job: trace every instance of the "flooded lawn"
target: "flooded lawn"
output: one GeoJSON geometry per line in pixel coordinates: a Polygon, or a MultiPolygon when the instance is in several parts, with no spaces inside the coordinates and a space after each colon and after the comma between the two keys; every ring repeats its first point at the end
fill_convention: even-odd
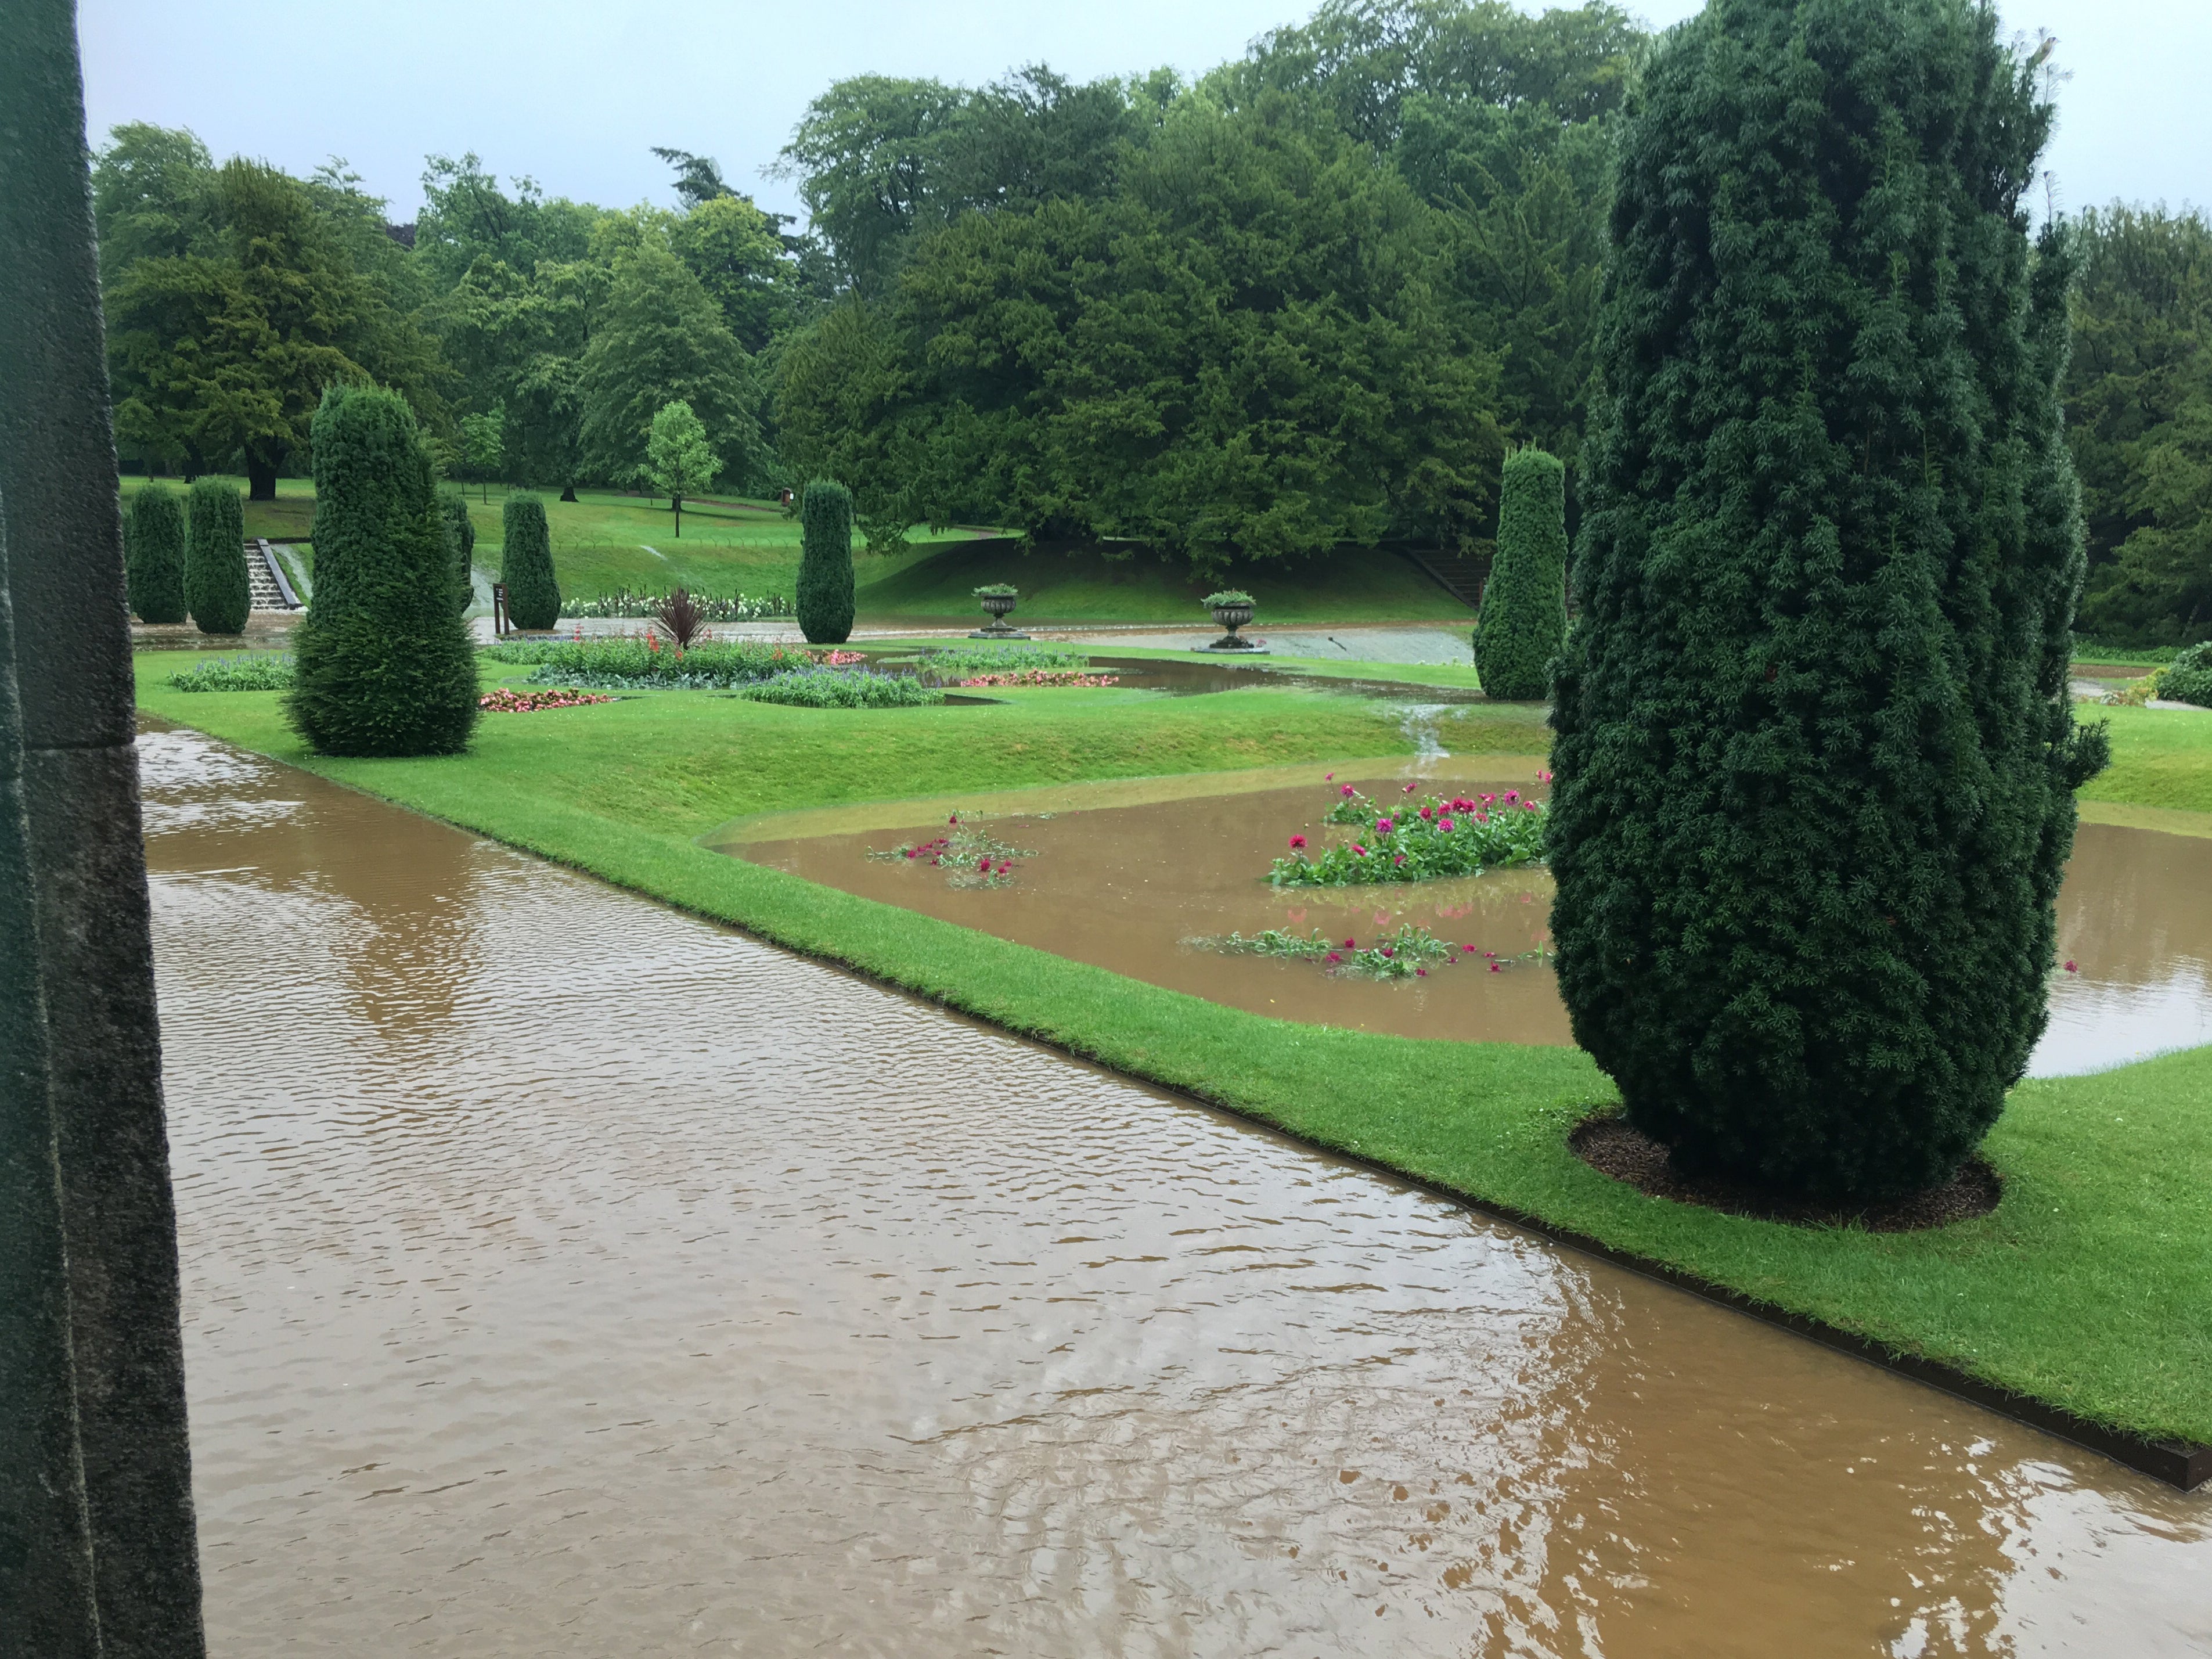
{"type": "MultiPolygon", "coordinates": [[[[1411,1036],[1565,1044],[1572,1038],[1548,963],[1538,959],[1547,944],[1552,881],[1542,869],[1510,869],[1474,878],[1343,888],[1273,889],[1262,878],[1293,833],[1321,840],[1331,791],[1315,768],[1310,781],[1250,793],[1083,808],[1079,792],[1060,791],[1035,812],[1012,796],[988,803],[980,821],[996,839],[1026,850],[1006,887],[977,890],[950,885],[942,869],[869,856],[935,834],[940,803],[905,812],[868,807],[869,828],[839,830],[836,814],[807,813],[804,835],[781,836],[774,820],[750,826],[725,850],[821,882],[1254,1012],[1411,1036]],[[1189,940],[1275,929],[1366,941],[1412,924],[1476,951],[1419,980],[1374,982],[1330,973],[1323,965],[1205,951],[1189,940]],[[1504,962],[1503,972],[1486,971],[1489,952],[1504,962]]],[[[2051,1025],[2030,1066],[2035,1076],[2082,1073],[2212,1040],[2212,838],[2084,823],[2060,900],[2060,957],[2075,964],[2053,976],[2051,1025]]],[[[1532,777],[1474,759],[1429,763],[1416,781],[1419,793],[1529,789],[1532,777]]],[[[1361,785],[1379,801],[1395,799],[1403,785],[1387,780],[1361,785]]]]}
{"type": "Polygon", "coordinates": [[[1795,1656],[2201,1653],[2212,1640],[2212,1509],[2063,1443],[1632,1275],[1557,1250],[1389,1181],[561,870],[182,732],[141,740],[185,1287],[188,1371],[211,1649],[232,1656],[983,1655],[1795,1656]]]}

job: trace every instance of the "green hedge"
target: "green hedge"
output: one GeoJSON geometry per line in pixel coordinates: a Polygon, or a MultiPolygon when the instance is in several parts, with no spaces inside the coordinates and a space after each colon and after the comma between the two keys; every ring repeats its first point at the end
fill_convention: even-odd
{"type": "Polygon", "coordinates": [[[1532,702],[1549,696],[1552,666],[1565,634],[1565,582],[1567,550],[1565,511],[1565,466],[1556,457],[1533,447],[1512,452],[1503,465],[1496,559],[1485,588],[1475,639],[1475,663],[1483,690],[1492,697],[1532,702]]]}
{"type": "Polygon", "coordinates": [[[2212,708],[2212,642],[2193,646],[2180,653],[2161,675],[2158,688],[2160,698],[2212,708]]]}
{"type": "Polygon", "coordinates": [[[550,629],[559,622],[561,600],[550,552],[548,520],[542,497],[526,492],[508,495],[502,508],[502,579],[507,589],[507,614],[513,625],[529,630],[550,629]]]}
{"type": "Polygon", "coordinates": [[[189,617],[185,576],[186,526],[182,503],[175,492],[161,483],[149,483],[137,493],[129,504],[130,530],[126,538],[128,591],[131,610],[147,623],[184,623],[189,617]]]}
{"type": "Polygon", "coordinates": [[[801,506],[802,550],[795,597],[796,616],[805,638],[812,644],[837,644],[848,640],[855,614],[854,577],[850,548],[854,503],[850,491],[838,483],[818,479],[806,485],[801,506]]]}
{"type": "Polygon", "coordinates": [[[476,535],[464,492],[447,487],[439,492],[439,504],[446,528],[448,556],[453,562],[456,610],[465,613],[474,601],[473,554],[476,535]]]}
{"type": "Polygon", "coordinates": [[[315,750],[335,756],[406,756],[457,752],[465,747],[477,714],[475,656],[467,627],[453,606],[446,527],[436,501],[431,465],[412,412],[398,395],[373,387],[336,386],[327,390],[313,421],[315,583],[313,599],[296,636],[296,686],[287,705],[295,727],[315,750]]]}
{"type": "Polygon", "coordinates": [[[243,631],[251,611],[251,592],[243,536],[241,501],[235,489],[216,478],[204,477],[195,481],[190,491],[189,539],[185,568],[185,584],[189,612],[204,634],[236,635],[243,631]]]}

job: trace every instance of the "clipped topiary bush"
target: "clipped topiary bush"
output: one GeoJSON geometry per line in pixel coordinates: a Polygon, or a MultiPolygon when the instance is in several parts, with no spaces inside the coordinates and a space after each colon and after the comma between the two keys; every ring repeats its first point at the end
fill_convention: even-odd
{"type": "Polygon", "coordinates": [[[190,491],[189,538],[185,566],[185,596],[191,616],[204,634],[237,635],[245,628],[252,605],[242,528],[242,507],[236,489],[212,477],[197,479],[190,491]]]}
{"type": "Polygon", "coordinates": [[[1565,585],[1567,552],[1565,511],[1565,468],[1562,461],[1540,449],[1528,447],[1508,453],[1503,466],[1496,555],[1482,599],[1474,645],[1475,663],[1482,688],[1490,696],[1508,700],[1540,700],[1549,695],[1552,667],[1565,635],[1565,585]]]}
{"type": "Polygon", "coordinates": [[[186,523],[179,495],[161,483],[148,483],[130,501],[126,576],[131,610],[147,623],[182,623],[189,617],[185,581],[186,523]]]}
{"type": "Polygon", "coordinates": [[[448,553],[453,566],[457,611],[465,612],[474,601],[473,562],[475,533],[464,491],[447,486],[439,491],[439,503],[447,533],[448,553]]]}
{"type": "Polygon", "coordinates": [[[2212,708],[2212,641],[2185,648],[2160,675],[2157,687],[2160,698],[2212,708]]]}
{"type": "Polygon", "coordinates": [[[550,629],[559,622],[561,598],[554,573],[547,518],[542,497],[526,492],[508,495],[502,509],[502,578],[507,588],[507,611],[512,625],[529,630],[550,629]]]}
{"type": "Polygon", "coordinates": [[[450,560],[429,459],[410,409],[397,394],[374,387],[334,386],[325,392],[312,427],[316,501],[312,532],[316,555],[313,596],[295,636],[296,680],[287,707],[295,726],[315,750],[332,755],[400,756],[457,752],[465,747],[477,714],[476,665],[469,630],[452,605],[450,560]]]}
{"type": "Polygon", "coordinates": [[[2077,739],[2067,692],[2069,629],[2083,567],[2077,498],[2056,396],[2067,352],[2066,257],[2055,235],[2030,252],[2023,205],[2051,118],[2032,68],[1978,0],[1718,0],[1662,43],[1620,140],[1600,359],[1609,402],[1594,438],[1576,578],[1579,612],[1557,676],[1552,846],[1559,981],[1577,1040],[1617,1081],[1631,1121],[1671,1147],[1677,1164],[1787,1190],[1875,1199],[1942,1182],[1981,1141],[2044,1029],[2058,885],[2075,823],[2069,784],[2094,757],[2077,739]]]}
{"type": "Polygon", "coordinates": [[[816,480],[806,485],[801,504],[802,552],[795,598],[796,616],[805,640],[813,644],[840,644],[849,638],[855,612],[854,577],[850,546],[853,520],[853,499],[848,489],[833,481],[816,480]]]}

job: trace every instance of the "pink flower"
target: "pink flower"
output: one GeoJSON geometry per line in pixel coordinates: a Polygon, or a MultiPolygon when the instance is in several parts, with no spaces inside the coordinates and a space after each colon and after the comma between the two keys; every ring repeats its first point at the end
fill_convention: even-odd
{"type": "Polygon", "coordinates": [[[1289,846],[1293,849],[1304,849],[1307,844],[1307,838],[1300,833],[1291,836],[1289,840],[1289,846]]]}
{"type": "Polygon", "coordinates": [[[1487,805],[1495,802],[1497,796],[1493,793],[1485,793],[1480,797],[1481,805],[1487,805]]]}
{"type": "Polygon", "coordinates": [[[1378,834],[1386,835],[1392,833],[1395,821],[1388,817],[1379,818],[1375,827],[1378,834]]]}
{"type": "Polygon", "coordinates": [[[909,861],[917,856],[918,848],[909,848],[903,850],[903,856],[909,861]]]}
{"type": "Polygon", "coordinates": [[[1449,833],[1453,832],[1455,826],[1454,821],[1450,817],[1447,816],[1441,818],[1438,822],[1438,826],[1443,832],[1449,833]]]}
{"type": "Polygon", "coordinates": [[[1356,793],[1352,786],[1346,784],[1340,787],[1341,795],[1346,798],[1352,797],[1356,793]]]}
{"type": "Polygon", "coordinates": [[[1425,820],[1433,819],[1436,815],[1434,807],[1428,805],[1423,805],[1419,811],[1419,817],[1425,820]]]}
{"type": "Polygon", "coordinates": [[[1417,976],[1425,976],[1426,969],[1417,967],[1415,971],[1417,976]]]}
{"type": "Polygon", "coordinates": [[[1532,811],[1540,810],[1540,804],[1533,800],[1528,800],[1521,803],[1524,810],[1532,811]]]}
{"type": "Polygon", "coordinates": [[[1500,964],[1495,961],[1492,961],[1489,964],[1489,971],[1495,973],[1501,971],[1500,964]]]}
{"type": "Polygon", "coordinates": [[[948,817],[948,825],[957,825],[960,821],[956,814],[948,817]]]}
{"type": "Polygon", "coordinates": [[[1520,799],[1518,790],[1510,790],[1505,793],[1504,799],[1509,805],[1516,803],[1520,799]]]}
{"type": "Polygon", "coordinates": [[[1368,855],[1367,851],[1364,845],[1355,843],[1351,849],[1355,856],[1364,857],[1368,855]]]}
{"type": "Polygon", "coordinates": [[[1471,954],[1474,952],[1477,948],[1470,944],[1461,945],[1462,952],[1471,954]]]}
{"type": "Polygon", "coordinates": [[[1326,957],[1327,962],[1333,963],[1341,963],[1342,957],[1341,953],[1337,951],[1330,951],[1326,957]]]}
{"type": "Polygon", "coordinates": [[[1344,943],[1343,949],[1349,950],[1355,948],[1355,939],[1348,937],[1344,943]]]}
{"type": "Polygon", "coordinates": [[[1334,772],[1325,775],[1325,781],[1333,781],[1334,777],[1334,772]]]}
{"type": "Polygon", "coordinates": [[[2069,959],[2063,965],[2065,971],[2070,974],[2077,972],[2077,964],[2074,960],[2069,959]]]}
{"type": "Polygon", "coordinates": [[[1475,822],[1479,823],[1486,823],[1489,821],[1486,813],[1476,811],[1474,816],[1475,822]]]}
{"type": "Polygon", "coordinates": [[[1381,955],[1386,958],[1391,958],[1395,955],[1394,948],[1383,945],[1381,949],[1381,955]]]}

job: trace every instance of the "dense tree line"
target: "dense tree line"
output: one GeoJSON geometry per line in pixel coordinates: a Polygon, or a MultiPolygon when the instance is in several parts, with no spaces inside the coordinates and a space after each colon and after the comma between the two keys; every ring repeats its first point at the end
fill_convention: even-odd
{"type": "MultiPolygon", "coordinates": [[[[115,129],[94,172],[120,443],[127,458],[185,472],[236,466],[266,495],[278,471],[307,466],[307,422],[327,385],[374,381],[404,395],[447,476],[552,486],[646,482],[651,421],[672,402],[693,410],[726,489],[767,489],[820,476],[849,483],[862,526],[879,538],[916,521],[1011,524],[1043,542],[1120,538],[1212,567],[1229,556],[1288,557],[1350,542],[1486,543],[1507,450],[1533,444],[1565,461],[1570,527],[1579,522],[1616,133],[1652,41],[1605,0],[1530,17],[1503,0],[1328,0],[1307,23],[1276,31],[1194,84],[1167,72],[1079,83],[1035,65],[982,88],[872,75],[836,82],[813,101],[776,161],[808,209],[804,233],[731,187],[714,159],[665,148],[677,208],[603,209],[495,177],[475,155],[429,158],[410,242],[339,162],[301,180],[242,158],[218,165],[191,134],[136,124],[115,129]]],[[[2081,474],[2091,574],[2081,626],[2115,642],[2176,643],[2212,635],[2212,228],[2202,216],[2117,206],[2075,220],[2068,439],[2081,474]]]]}

